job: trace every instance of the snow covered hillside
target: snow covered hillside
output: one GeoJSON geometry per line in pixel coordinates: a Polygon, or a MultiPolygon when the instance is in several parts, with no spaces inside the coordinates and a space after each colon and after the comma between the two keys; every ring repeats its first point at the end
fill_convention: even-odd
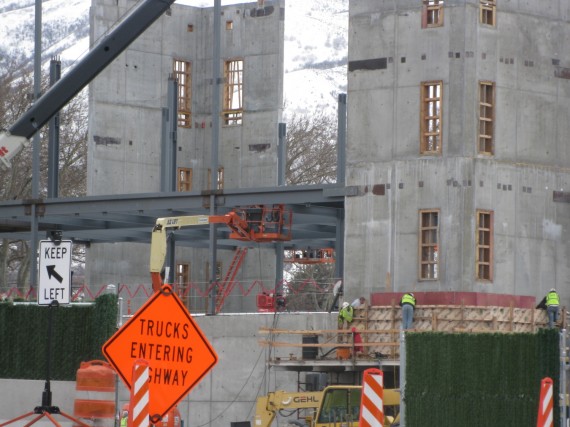
{"type": "MultiPolygon", "coordinates": [[[[338,94],[346,92],[346,74],[348,35],[348,0],[286,0],[285,23],[285,82],[284,93],[286,114],[296,111],[303,113],[325,110],[335,114],[338,94]]],[[[91,0],[43,0],[42,7],[43,57],[45,61],[56,55],[61,58],[64,68],[70,65],[89,49],[89,20],[88,16],[91,0]]],[[[35,0],[4,0],[0,5],[0,71],[6,67],[9,57],[21,64],[31,64],[34,46],[35,0]]],[[[213,7],[214,0],[178,0],[178,3],[203,7],[213,7]]],[[[244,1],[222,0],[222,5],[240,3],[244,1]]]]}

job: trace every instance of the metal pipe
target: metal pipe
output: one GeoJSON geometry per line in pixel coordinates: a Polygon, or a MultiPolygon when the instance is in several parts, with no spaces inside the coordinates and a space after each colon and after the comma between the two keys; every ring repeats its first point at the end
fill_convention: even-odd
{"type": "MultiPolygon", "coordinates": [[[[47,194],[48,198],[58,198],[59,180],[59,156],[60,134],[60,115],[58,111],[49,121],[48,160],[48,175],[47,194]]],[[[50,86],[53,86],[61,77],[61,60],[54,58],[50,62],[50,86]]]]}
{"type": "MultiPolygon", "coordinates": [[[[209,200],[210,204],[210,215],[216,215],[216,205],[215,194],[218,187],[218,155],[220,124],[220,86],[222,82],[220,69],[221,53],[221,0],[214,0],[214,7],[213,61],[213,84],[212,107],[212,133],[210,178],[211,186],[210,190],[211,192],[209,200]]],[[[214,283],[217,279],[217,248],[216,231],[217,225],[211,222],[209,229],[209,235],[210,283],[214,283]]],[[[212,287],[210,294],[210,301],[209,314],[215,314],[216,300],[216,287],[212,287]]]]}

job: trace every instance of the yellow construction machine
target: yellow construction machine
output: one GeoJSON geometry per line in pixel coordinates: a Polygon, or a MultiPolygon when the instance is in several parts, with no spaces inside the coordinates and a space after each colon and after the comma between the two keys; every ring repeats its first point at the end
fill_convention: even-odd
{"type": "MultiPolygon", "coordinates": [[[[256,413],[254,421],[254,427],[270,427],[277,413],[286,410],[305,410],[304,423],[295,420],[289,424],[304,425],[311,427],[332,427],[340,425],[344,427],[358,427],[361,400],[362,386],[334,385],[326,387],[323,391],[313,392],[294,392],[276,391],[258,398],[256,408],[256,413]]],[[[400,394],[398,390],[390,389],[385,389],[383,398],[385,419],[384,420],[384,427],[394,427],[399,426],[399,416],[400,394]]]]}

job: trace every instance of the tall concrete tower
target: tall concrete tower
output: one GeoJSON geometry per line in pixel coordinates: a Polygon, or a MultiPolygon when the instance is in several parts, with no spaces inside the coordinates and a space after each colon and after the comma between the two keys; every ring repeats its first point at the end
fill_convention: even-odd
{"type": "MultiPolygon", "coordinates": [[[[221,7],[219,19],[219,78],[213,78],[215,9],[191,7],[176,4],[141,36],[91,84],[89,95],[90,121],[89,126],[88,195],[115,195],[164,191],[164,178],[164,135],[168,133],[169,123],[165,123],[165,109],[168,105],[169,77],[177,80],[177,89],[173,96],[177,107],[177,130],[175,175],[175,191],[199,194],[203,191],[277,186],[278,125],[281,121],[283,97],[284,0],[269,0],[221,7]],[[216,127],[219,134],[217,145],[217,170],[212,171],[213,133],[216,127]],[[219,117],[212,116],[214,85],[219,85],[219,117]]],[[[95,244],[89,248],[87,282],[95,287],[109,283],[150,286],[148,244],[95,244]]],[[[204,292],[211,280],[208,249],[181,248],[176,249],[176,282],[188,288],[188,299],[204,292]]],[[[92,40],[98,40],[123,15],[137,3],[132,0],[92,0],[92,40]]],[[[262,279],[271,284],[275,280],[274,251],[255,249],[249,251],[237,280],[262,279]]],[[[234,253],[220,251],[217,257],[217,270],[221,277],[230,265],[234,253]]],[[[234,310],[250,310],[256,308],[253,294],[249,302],[235,301],[234,310]]],[[[194,310],[204,310],[204,302],[200,300],[194,310]]]]}
{"type": "Polygon", "coordinates": [[[556,201],[556,192],[570,189],[570,44],[570,6],[567,1],[517,2],[502,0],[351,0],[349,30],[347,185],[359,187],[358,195],[346,199],[345,291],[349,293],[419,291],[457,291],[542,296],[552,287],[557,288],[567,306],[570,302],[570,204],[556,201]]]}

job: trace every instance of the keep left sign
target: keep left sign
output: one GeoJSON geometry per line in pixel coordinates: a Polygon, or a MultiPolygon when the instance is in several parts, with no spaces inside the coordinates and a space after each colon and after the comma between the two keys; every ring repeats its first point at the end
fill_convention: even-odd
{"type": "Polygon", "coordinates": [[[71,265],[72,241],[61,241],[57,244],[50,240],[40,240],[39,261],[39,274],[38,305],[48,305],[55,301],[61,304],[69,304],[71,292],[71,265]]]}

